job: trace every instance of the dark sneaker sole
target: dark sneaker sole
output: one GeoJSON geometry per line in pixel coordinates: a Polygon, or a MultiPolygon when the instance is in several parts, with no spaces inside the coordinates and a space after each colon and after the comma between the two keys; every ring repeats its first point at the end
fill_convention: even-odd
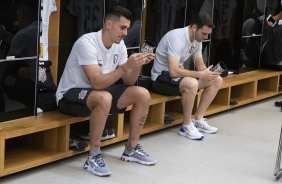
{"type": "Polygon", "coordinates": [[[277,103],[276,101],[274,105],[278,107],[282,107],[282,101],[280,102],[277,101],[277,103]]]}

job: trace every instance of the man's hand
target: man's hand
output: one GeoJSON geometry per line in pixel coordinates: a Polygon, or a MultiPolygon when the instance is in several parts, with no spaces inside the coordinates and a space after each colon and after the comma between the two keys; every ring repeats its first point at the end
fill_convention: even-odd
{"type": "Polygon", "coordinates": [[[144,65],[150,63],[150,61],[152,61],[154,59],[155,55],[154,53],[148,53],[146,58],[145,59],[144,63],[142,64],[144,65]]]}
{"type": "Polygon", "coordinates": [[[216,80],[217,77],[220,76],[221,73],[219,72],[212,72],[211,70],[213,66],[212,64],[211,66],[210,66],[204,70],[202,71],[201,72],[200,78],[206,80],[210,81],[215,80],[216,80]]]}
{"type": "Polygon", "coordinates": [[[145,53],[137,53],[133,54],[129,57],[127,61],[124,65],[125,65],[126,70],[134,70],[136,68],[140,67],[145,64],[147,64],[152,60],[153,60],[155,55],[152,52],[151,54],[145,53]]]}

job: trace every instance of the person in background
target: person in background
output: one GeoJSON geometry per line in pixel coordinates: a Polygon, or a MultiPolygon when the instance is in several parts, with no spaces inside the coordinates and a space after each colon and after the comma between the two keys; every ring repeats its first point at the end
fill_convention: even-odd
{"type": "Polygon", "coordinates": [[[214,26],[212,19],[207,13],[202,12],[195,16],[189,26],[182,28],[171,30],[163,36],[157,47],[153,66],[151,70],[152,85],[154,92],[166,95],[181,96],[183,112],[183,123],[179,131],[179,134],[188,138],[199,140],[203,139],[204,137],[199,131],[210,133],[217,133],[217,128],[213,127],[208,124],[207,119],[203,117],[208,107],[216,95],[222,83],[222,79],[220,76],[221,72],[212,72],[212,65],[208,67],[204,63],[202,55],[202,41],[208,38],[211,33],[214,26]],[[192,117],[192,112],[196,95],[200,89],[203,89],[200,102],[193,118],[192,117]],[[188,70],[184,68],[184,63],[192,56],[197,71],[188,70]]]}
{"type": "Polygon", "coordinates": [[[63,113],[75,116],[90,116],[90,147],[89,156],[84,164],[84,168],[94,174],[100,176],[107,176],[111,174],[110,170],[106,165],[101,152],[100,145],[102,135],[108,115],[114,113],[123,113],[129,105],[133,105],[129,115],[130,127],[128,140],[125,145],[125,149],[121,157],[122,161],[131,161],[146,165],[156,164],[156,160],[150,156],[144,151],[139,143],[140,134],[146,120],[148,112],[150,100],[150,93],[145,88],[134,85],[139,75],[142,66],[148,63],[154,58],[154,54],[142,53],[135,53],[128,58],[126,48],[123,39],[127,34],[132,16],[131,12],[125,8],[120,6],[116,6],[109,9],[105,16],[104,27],[99,31],[85,34],[78,39],[73,46],[58,86],[56,97],[59,107],[63,113]],[[121,77],[124,84],[115,84],[121,77]]]}
{"type": "MultiPolygon", "coordinates": [[[[276,22],[277,22],[282,19],[282,0],[281,1],[280,5],[281,4],[280,8],[280,12],[278,13],[274,16],[273,17],[276,22]]],[[[273,23],[269,21],[267,21],[267,24],[272,27],[273,25],[273,23]]],[[[282,104],[281,105],[282,107],[282,104]]]]}
{"type": "Polygon", "coordinates": [[[28,107],[32,108],[34,107],[35,91],[37,68],[37,60],[36,58],[38,50],[38,41],[37,37],[38,27],[38,10],[39,4],[38,0],[16,0],[17,10],[17,20],[20,30],[14,35],[10,32],[6,30],[3,31],[4,41],[11,46],[9,46],[8,56],[13,56],[16,58],[22,58],[29,57],[33,59],[23,59],[19,62],[15,62],[9,61],[5,67],[0,69],[6,74],[1,79],[1,83],[3,90],[9,98],[9,99],[17,101],[23,104],[28,107]]]}
{"type": "MultiPolygon", "coordinates": [[[[280,7],[281,11],[274,16],[273,17],[276,22],[277,22],[282,19],[282,0],[281,1],[281,6],[280,7]]],[[[281,107],[281,112],[282,110],[282,101],[278,102],[280,101],[276,101],[274,104],[276,105],[274,106],[281,107]]],[[[267,21],[267,24],[272,27],[273,25],[273,23],[269,21],[267,21]]],[[[281,90],[281,87],[279,87],[279,90],[281,90]]]]}

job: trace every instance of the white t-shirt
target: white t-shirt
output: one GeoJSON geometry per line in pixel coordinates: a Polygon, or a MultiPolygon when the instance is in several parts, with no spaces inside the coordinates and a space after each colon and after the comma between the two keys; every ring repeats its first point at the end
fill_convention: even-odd
{"type": "Polygon", "coordinates": [[[40,28],[40,47],[39,60],[48,60],[48,39],[49,21],[51,13],[57,10],[55,0],[41,0],[41,12],[40,23],[41,21],[40,28]]]}
{"type": "Polygon", "coordinates": [[[188,35],[189,30],[189,26],[186,27],[172,30],[165,34],[159,43],[156,50],[154,62],[151,72],[151,77],[154,82],[158,76],[159,75],[160,75],[162,71],[167,71],[169,70],[168,65],[168,55],[170,55],[178,59],[179,59],[179,67],[184,68],[184,64],[186,60],[192,56],[195,57],[202,56],[202,43],[195,40],[192,44],[188,35]]]}
{"type": "Polygon", "coordinates": [[[98,64],[100,67],[100,73],[105,74],[110,73],[116,69],[118,65],[124,64],[127,60],[127,52],[126,47],[123,40],[118,44],[113,44],[110,49],[106,49],[102,41],[102,30],[86,34],[85,34],[78,39],[73,46],[72,50],[69,56],[63,73],[59,83],[56,95],[57,103],[63,96],[63,94],[72,88],[92,88],[87,77],[84,72],[83,65],[91,65],[98,64]]]}

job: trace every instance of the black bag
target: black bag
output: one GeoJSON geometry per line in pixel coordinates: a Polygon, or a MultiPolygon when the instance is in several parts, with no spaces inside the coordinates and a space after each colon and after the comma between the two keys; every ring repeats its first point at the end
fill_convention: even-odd
{"type": "Polygon", "coordinates": [[[51,71],[50,72],[50,67],[52,64],[53,63],[49,60],[45,61],[38,61],[38,75],[37,86],[40,92],[41,91],[56,91],[57,88],[55,84],[54,83],[51,71]]]}
{"type": "Polygon", "coordinates": [[[263,40],[262,50],[261,57],[261,64],[264,65],[268,66],[272,65],[276,65],[282,61],[282,26],[280,25],[273,27],[268,26],[264,27],[264,32],[262,40],[263,40]]]}
{"type": "Polygon", "coordinates": [[[138,80],[137,85],[140,86],[141,86],[145,88],[149,91],[152,91],[152,81],[150,76],[146,76],[142,75],[138,77],[138,80]]]}
{"type": "Polygon", "coordinates": [[[60,108],[57,106],[56,99],[55,93],[57,92],[42,92],[37,94],[37,107],[43,110],[43,112],[54,111],[52,110],[57,110],[60,108]]]}

